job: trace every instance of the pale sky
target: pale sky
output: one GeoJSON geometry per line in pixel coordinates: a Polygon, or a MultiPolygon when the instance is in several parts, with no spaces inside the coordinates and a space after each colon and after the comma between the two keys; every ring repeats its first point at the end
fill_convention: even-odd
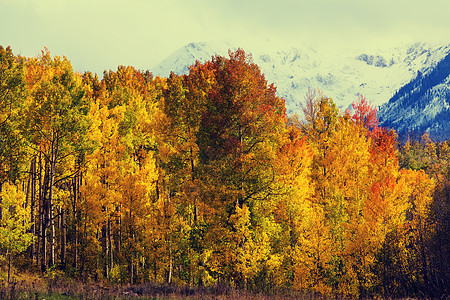
{"type": "Polygon", "coordinates": [[[278,37],[288,45],[293,42],[370,45],[427,40],[450,43],[450,1],[445,0],[227,0],[88,0],[0,0],[0,45],[11,46],[15,54],[27,56],[37,56],[44,47],[48,47],[52,55],[66,55],[76,70],[82,72],[87,70],[102,74],[103,70],[116,69],[118,65],[131,65],[139,69],[149,70],[165,58],[188,43],[247,37],[278,37]]]}

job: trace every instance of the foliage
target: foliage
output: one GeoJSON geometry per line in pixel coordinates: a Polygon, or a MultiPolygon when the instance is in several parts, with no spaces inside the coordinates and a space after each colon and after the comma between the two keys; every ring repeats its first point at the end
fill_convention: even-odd
{"type": "Polygon", "coordinates": [[[395,133],[379,126],[376,109],[362,96],[353,104],[353,111],[341,112],[331,98],[312,91],[307,95],[303,118],[286,116],[284,101],[245,52],[241,49],[229,53],[229,58],[217,56],[204,63],[196,62],[186,75],[171,74],[168,78],[155,77],[149,72],[123,66],[103,74],[102,80],[90,73],[76,74],[67,58],[52,57],[46,49],[36,58],[15,57],[10,48],[0,48],[1,67],[0,138],[1,240],[8,254],[30,268],[40,267],[48,278],[73,277],[118,284],[152,283],[205,288],[215,286],[270,293],[282,290],[328,297],[375,297],[446,296],[449,270],[448,260],[450,151],[448,142],[434,143],[426,134],[421,140],[398,144],[395,133]]]}
{"type": "Polygon", "coordinates": [[[33,241],[34,235],[27,232],[31,225],[28,219],[29,209],[24,208],[25,200],[25,196],[23,192],[19,190],[17,186],[6,183],[2,186],[3,190],[0,194],[1,199],[0,208],[3,217],[0,220],[0,248],[3,249],[6,256],[9,261],[8,274],[8,282],[10,281],[11,263],[13,256],[26,250],[33,241]]]}

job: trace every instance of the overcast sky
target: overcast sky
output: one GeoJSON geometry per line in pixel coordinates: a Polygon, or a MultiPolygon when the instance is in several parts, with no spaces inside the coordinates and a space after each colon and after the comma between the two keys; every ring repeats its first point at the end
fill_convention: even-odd
{"type": "Polygon", "coordinates": [[[15,54],[36,57],[45,46],[55,55],[64,55],[68,57],[75,69],[82,72],[87,70],[99,73],[106,69],[115,69],[119,65],[132,65],[139,69],[149,69],[187,43],[238,38],[279,36],[286,44],[297,42],[356,44],[363,45],[392,44],[397,42],[430,40],[450,43],[450,1],[445,0],[256,0],[81,0],[0,0],[0,45],[11,46],[15,54]]]}

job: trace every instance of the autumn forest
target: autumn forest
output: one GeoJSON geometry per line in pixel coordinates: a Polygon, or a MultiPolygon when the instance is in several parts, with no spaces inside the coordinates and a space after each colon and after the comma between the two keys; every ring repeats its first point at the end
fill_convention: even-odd
{"type": "Polygon", "coordinates": [[[0,281],[10,282],[16,273],[26,270],[38,273],[119,284],[147,283],[198,286],[225,285],[245,290],[266,292],[293,291],[328,297],[442,297],[449,294],[449,261],[450,142],[434,142],[426,135],[398,138],[396,132],[379,126],[376,109],[362,96],[355,99],[352,110],[340,111],[331,98],[313,89],[298,102],[303,102],[303,115],[287,117],[284,103],[249,55],[240,50],[191,66],[187,75],[172,74],[166,79],[131,67],[119,66],[116,71],[105,71],[101,80],[94,73],[75,73],[68,58],[55,56],[45,49],[40,56],[29,58],[14,54],[11,48],[0,48],[0,281]]]}

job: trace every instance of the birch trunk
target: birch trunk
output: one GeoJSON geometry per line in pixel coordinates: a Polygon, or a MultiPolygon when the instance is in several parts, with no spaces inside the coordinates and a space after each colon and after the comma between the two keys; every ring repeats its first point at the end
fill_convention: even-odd
{"type": "Polygon", "coordinates": [[[49,213],[48,215],[50,223],[50,232],[51,230],[50,239],[51,237],[50,244],[50,257],[49,266],[53,266],[55,262],[55,228],[53,214],[53,191],[55,178],[56,166],[58,156],[59,138],[59,133],[57,130],[55,133],[55,137],[52,142],[51,157],[51,163],[50,178],[49,201],[49,213]]]}
{"type": "Polygon", "coordinates": [[[66,218],[65,210],[63,209],[61,209],[61,215],[60,213],[61,222],[60,231],[61,239],[60,244],[61,242],[60,264],[63,270],[65,267],[66,261],[65,263],[66,257],[66,222],[65,218],[66,218]]]}
{"type": "MultiPolygon", "coordinates": [[[[31,178],[31,189],[30,210],[30,217],[31,225],[30,232],[34,235],[32,236],[36,236],[35,217],[36,192],[36,156],[34,156],[32,161],[31,164],[31,170],[30,174],[31,178]]],[[[35,250],[35,244],[34,241],[31,245],[30,252],[30,256],[32,262],[34,260],[35,250]]]]}

